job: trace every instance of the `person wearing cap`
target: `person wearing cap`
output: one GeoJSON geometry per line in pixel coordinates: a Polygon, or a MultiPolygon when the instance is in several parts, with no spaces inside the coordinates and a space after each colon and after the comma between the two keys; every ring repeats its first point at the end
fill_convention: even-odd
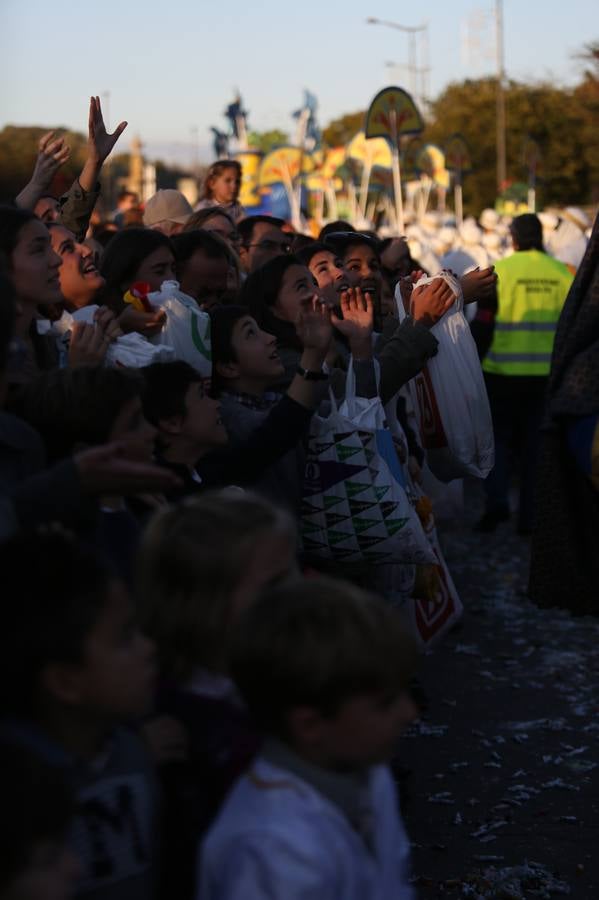
{"type": "Polygon", "coordinates": [[[167,236],[171,236],[182,231],[193,211],[191,206],[182,193],[174,189],[161,189],[148,199],[145,205],[143,216],[143,222],[146,227],[159,231],[167,236]]]}
{"type": "Polygon", "coordinates": [[[521,446],[521,469],[518,532],[530,535],[533,524],[533,487],[542,414],[556,326],[573,277],[565,265],[543,251],[541,222],[535,214],[523,214],[514,219],[510,228],[515,252],[494,264],[498,276],[497,303],[492,340],[483,362],[483,369],[492,412],[495,441],[495,467],[485,481],[486,510],[476,529],[488,533],[510,517],[509,498],[510,476],[508,457],[513,438],[519,438],[521,446]]]}

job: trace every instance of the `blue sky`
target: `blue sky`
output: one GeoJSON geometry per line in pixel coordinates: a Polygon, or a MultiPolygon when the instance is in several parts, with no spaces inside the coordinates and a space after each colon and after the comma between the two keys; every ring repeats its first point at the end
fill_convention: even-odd
{"type": "MultiPolygon", "coordinates": [[[[105,0],[97,4],[74,3],[69,0],[0,0],[0,127],[9,124],[63,125],[84,131],[89,94],[109,95],[109,122],[127,119],[130,125],[121,140],[124,150],[134,133],[141,135],[149,155],[192,163],[195,127],[202,159],[211,159],[209,126],[226,127],[222,112],[239,86],[254,129],[294,129],[290,113],[300,105],[304,86],[317,95],[320,121],[323,125],[340,114],[366,107],[378,89],[392,83],[411,89],[405,65],[408,60],[408,36],[394,29],[364,23],[367,15],[413,27],[428,22],[431,96],[436,96],[448,82],[494,72],[493,0],[422,0],[417,4],[403,4],[393,0],[244,0],[228,0],[224,3],[201,0],[105,0]]],[[[586,42],[599,39],[599,9],[596,0],[504,0],[506,74],[517,79],[544,79],[560,84],[575,84],[581,65],[572,58],[586,42]]],[[[417,63],[422,63],[421,45],[417,45],[417,63]]]]}

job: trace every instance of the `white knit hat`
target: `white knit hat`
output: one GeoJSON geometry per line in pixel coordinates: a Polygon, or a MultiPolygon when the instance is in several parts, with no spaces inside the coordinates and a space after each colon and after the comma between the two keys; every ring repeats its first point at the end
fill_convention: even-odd
{"type": "Polygon", "coordinates": [[[485,208],[482,212],[479,220],[482,227],[486,229],[494,229],[497,225],[499,221],[499,215],[494,208],[485,208]]]}

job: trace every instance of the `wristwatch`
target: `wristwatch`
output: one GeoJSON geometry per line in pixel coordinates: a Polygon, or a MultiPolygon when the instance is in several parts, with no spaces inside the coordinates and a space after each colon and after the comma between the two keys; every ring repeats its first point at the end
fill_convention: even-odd
{"type": "Polygon", "coordinates": [[[297,374],[301,375],[305,380],[312,381],[321,381],[328,380],[329,375],[322,370],[318,371],[313,371],[304,368],[298,365],[297,368],[297,374]]]}

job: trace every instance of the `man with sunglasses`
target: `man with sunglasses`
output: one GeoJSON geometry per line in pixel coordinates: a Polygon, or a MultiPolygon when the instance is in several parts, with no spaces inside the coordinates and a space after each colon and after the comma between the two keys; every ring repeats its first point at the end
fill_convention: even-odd
{"type": "Polygon", "coordinates": [[[284,220],[266,215],[248,216],[239,222],[237,227],[241,237],[241,243],[239,247],[239,256],[244,270],[248,273],[252,272],[259,268],[272,259],[291,252],[291,247],[288,235],[283,232],[284,220]]]}

